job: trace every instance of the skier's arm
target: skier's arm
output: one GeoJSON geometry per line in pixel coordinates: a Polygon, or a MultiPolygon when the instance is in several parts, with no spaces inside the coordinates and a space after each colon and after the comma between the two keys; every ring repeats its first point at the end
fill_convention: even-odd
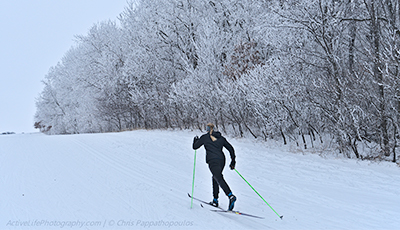
{"type": "Polygon", "coordinates": [[[192,148],[196,150],[197,149],[201,147],[204,143],[204,135],[199,138],[197,136],[194,138],[192,148]]]}
{"type": "Polygon", "coordinates": [[[224,147],[229,151],[231,158],[232,161],[235,161],[235,152],[233,146],[225,139],[224,147]]]}

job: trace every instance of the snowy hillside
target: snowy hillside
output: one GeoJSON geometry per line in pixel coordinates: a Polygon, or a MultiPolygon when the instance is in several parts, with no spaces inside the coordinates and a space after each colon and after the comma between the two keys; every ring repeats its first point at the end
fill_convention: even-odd
{"type": "MultiPolygon", "coordinates": [[[[400,168],[390,163],[375,163],[343,159],[325,159],[315,155],[289,153],[285,147],[268,147],[268,143],[258,143],[252,140],[227,138],[235,148],[237,156],[237,169],[284,219],[279,218],[235,172],[225,168],[224,176],[238,199],[235,209],[266,218],[256,219],[230,214],[222,214],[211,212],[208,207],[201,208],[197,201],[190,210],[190,200],[186,194],[191,191],[194,153],[191,147],[193,137],[202,133],[185,131],[146,131],[140,130],[120,133],[50,136],[39,134],[4,135],[0,137],[0,229],[186,229],[394,229],[398,229],[400,225],[400,168]]],[[[197,150],[197,163],[194,196],[206,200],[211,200],[211,175],[205,162],[204,149],[197,150]]],[[[222,195],[219,202],[225,208],[229,201],[222,195]]]]}

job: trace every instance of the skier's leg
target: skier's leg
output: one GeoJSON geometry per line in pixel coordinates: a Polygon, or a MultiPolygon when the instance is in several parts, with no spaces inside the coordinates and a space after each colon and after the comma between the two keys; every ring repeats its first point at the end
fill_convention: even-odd
{"type": "Polygon", "coordinates": [[[226,163],[222,161],[222,162],[215,161],[209,163],[209,168],[213,175],[213,189],[215,189],[215,187],[219,187],[214,183],[214,181],[218,182],[219,186],[223,189],[225,193],[229,198],[229,203],[228,210],[233,210],[236,200],[236,196],[233,195],[231,190],[230,189],[223,176],[222,173],[225,164],[226,163]]]}
{"type": "Polygon", "coordinates": [[[213,195],[214,199],[218,199],[219,195],[219,186],[218,182],[214,177],[213,175],[212,177],[212,181],[213,195]]]}
{"type": "MultiPolygon", "coordinates": [[[[214,161],[209,163],[209,168],[212,174],[213,174],[213,178],[219,185],[227,196],[232,193],[231,192],[231,191],[222,174],[222,173],[224,166],[224,162],[214,161]]],[[[213,185],[214,187],[214,183],[213,181],[213,185]]]]}

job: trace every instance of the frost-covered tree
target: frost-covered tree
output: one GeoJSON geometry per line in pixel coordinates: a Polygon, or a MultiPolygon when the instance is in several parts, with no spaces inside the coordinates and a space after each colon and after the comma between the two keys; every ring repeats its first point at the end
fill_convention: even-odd
{"type": "Polygon", "coordinates": [[[344,1],[326,0],[269,1],[246,0],[157,0],[151,1],[131,0],[119,18],[120,26],[110,21],[95,24],[86,35],[77,36],[76,45],[67,52],[59,64],[51,68],[44,81],[44,88],[37,102],[36,127],[49,134],[118,131],[128,129],[181,128],[202,130],[205,123],[214,122],[218,128],[233,135],[267,139],[281,139],[285,144],[294,140],[306,148],[328,135],[335,140],[338,151],[349,157],[365,158],[388,157],[392,154],[395,162],[400,116],[399,47],[400,43],[399,22],[399,2],[394,0],[348,0],[344,1]],[[371,147],[371,153],[359,152],[360,145],[371,147]]]}
{"type": "Polygon", "coordinates": [[[119,70],[123,65],[122,47],[118,41],[119,35],[115,23],[109,22],[105,22],[93,26],[88,35],[78,37],[78,44],[70,49],[64,56],[61,62],[55,67],[51,68],[44,82],[45,88],[37,102],[38,109],[35,119],[47,127],[53,127],[47,131],[50,133],[75,133],[88,132],[111,131],[109,123],[113,120],[108,120],[105,114],[99,114],[99,111],[104,110],[108,105],[103,103],[103,98],[109,99],[110,94],[121,96],[123,94],[117,94],[115,87],[117,87],[120,80],[119,75],[119,70]]]}

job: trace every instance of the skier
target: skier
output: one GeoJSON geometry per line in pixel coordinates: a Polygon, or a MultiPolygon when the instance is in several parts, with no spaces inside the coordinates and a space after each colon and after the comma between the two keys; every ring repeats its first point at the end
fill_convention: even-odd
{"type": "Polygon", "coordinates": [[[213,176],[212,177],[213,195],[214,199],[210,204],[218,208],[219,185],[221,187],[229,199],[229,203],[228,210],[233,210],[235,203],[237,199],[232,193],[222,174],[225,164],[226,159],[224,154],[222,150],[224,146],[229,151],[231,158],[230,169],[233,170],[236,164],[235,157],[234,149],[230,143],[222,136],[220,132],[214,130],[214,126],[212,123],[208,123],[206,127],[207,133],[202,135],[201,137],[195,136],[193,142],[193,149],[197,149],[204,145],[206,152],[206,161],[213,176]]]}

